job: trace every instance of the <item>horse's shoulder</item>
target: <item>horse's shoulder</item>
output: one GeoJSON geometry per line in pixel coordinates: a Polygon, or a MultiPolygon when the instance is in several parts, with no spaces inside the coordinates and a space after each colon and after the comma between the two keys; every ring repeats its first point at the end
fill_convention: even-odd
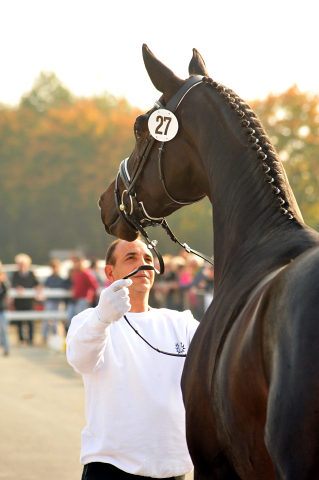
{"type": "Polygon", "coordinates": [[[289,310],[289,305],[295,305],[298,300],[302,300],[303,305],[306,298],[315,294],[319,302],[319,244],[304,252],[293,260],[282,269],[269,285],[265,294],[265,301],[271,302],[275,305],[280,303],[285,305],[289,310]]]}

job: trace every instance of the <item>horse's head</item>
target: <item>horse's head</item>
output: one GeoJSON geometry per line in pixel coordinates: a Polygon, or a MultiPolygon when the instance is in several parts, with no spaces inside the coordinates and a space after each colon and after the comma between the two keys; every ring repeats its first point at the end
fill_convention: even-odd
{"type": "MultiPolygon", "coordinates": [[[[194,49],[189,68],[190,78],[186,81],[179,78],[156,58],[145,44],[143,46],[143,56],[146,69],[153,84],[162,94],[159,101],[153,109],[137,118],[134,125],[135,147],[129,158],[122,162],[117,178],[100,197],[101,218],[107,232],[128,241],[132,241],[138,237],[138,231],[137,224],[143,227],[162,222],[162,218],[169,215],[184,205],[192,203],[204,197],[209,191],[207,185],[203,184],[203,174],[204,168],[193,140],[194,133],[191,126],[197,117],[191,102],[183,102],[178,106],[184,95],[183,88],[187,92],[195,85],[201,82],[199,75],[208,76],[204,62],[198,52],[194,49]],[[178,132],[173,139],[164,143],[153,138],[149,130],[148,119],[159,108],[168,107],[174,96],[177,106],[172,108],[178,120],[178,132]],[[199,158],[195,165],[190,159],[199,158]]],[[[162,117],[162,124],[157,124],[160,132],[166,128],[165,121],[162,117]]],[[[197,93],[195,88],[190,95],[195,102],[197,93]]]]}

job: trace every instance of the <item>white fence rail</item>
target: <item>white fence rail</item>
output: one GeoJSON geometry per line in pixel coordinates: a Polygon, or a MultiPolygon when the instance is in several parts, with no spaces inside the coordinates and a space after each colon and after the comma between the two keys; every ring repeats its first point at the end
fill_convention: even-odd
{"type": "MultiPolygon", "coordinates": [[[[71,298],[72,294],[70,290],[60,289],[53,289],[43,288],[39,290],[37,289],[23,289],[23,291],[12,288],[8,290],[8,299],[21,298],[34,298],[35,300],[43,302],[47,299],[52,299],[56,298],[65,299],[71,298]]],[[[6,316],[9,321],[20,320],[40,320],[56,318],[62,320],[69,320],[69,312],[64,309],[59,310],[30,310],[26,311],[10,310],[5,311],[6,316]]],[[[196,293],[197,297],[202,305],[201,311],[198,317],[199,320],[206,310],[212,299],[212,295],[199,289],[196,293]]],[[[185,310],[190,308],[189,297],[186,292],[183,295],[183,309],[185,310]]],[[[165,295],[162,299],[165,300],[165,295]]]]}
{"type": "Polygon", "coordinates": [[[42,310],[18,311],[5,310],[5,315],[8,321],[21,320],[38,320],[51,319],[56,318],[60,320],[68,320],[68,312],[65,310],[50,311],[42,310]]]}
{"type": "Polygon", "coordinates": [[[29,289],[25,288],[21,293],[18,289],[10,288],[7,294],[8,298],[34,298],[42,301],[48,298],[71,298],[71,292],[70,290],[54,288],[44,288],[40,290],[35,289],[31,288],[29,289]]]}
{"type": "MultiPolygon", "coordinates": [[[[70,290],[60,289],[54,289],[44,288],[39,290],[35,289],[23,289],[21,292],[19,289],[11,288],[8,290],[7,297],[10,299],[14,299],[33,298],[38,301],[44,301],[47,299],[64,299],[71,298],[72,295],[70,290]]],[[[6,317],[9,321],[16,320],[40,320],[56,318],[62,320],[68,320],[68,312],[64,310],[7,310],[5,312],[6,317]]]]}

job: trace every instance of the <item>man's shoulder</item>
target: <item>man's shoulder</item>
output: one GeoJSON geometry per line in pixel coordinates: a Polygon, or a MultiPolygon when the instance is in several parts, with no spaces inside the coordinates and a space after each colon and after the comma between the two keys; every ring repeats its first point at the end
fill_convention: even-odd
{"type": "Polygon", "coordinates": [[[185,321],[195,320],[190,310],[181,311],[165,308],[161,308],[155,309],[157,308],[151,308],[152,312],[154,312],[154,315],[162,316],[168,318],[172,320],[176,320],[185,321]]]}
{"type": "Polygon", "coordinates": [[[90,318],[94,311],[94,308],[93,308],[89,307],[91,308],[86,309],[74,316],[73,317],[71,320],[71,325],[72,327],[78,324],[80,324],[84,323],[90,318]]]}
{"type": "Polygon", "coordinates": [[[76,315],[72,318],[72,322],[74,320],[82,320],[90,317],[94,311],[95,309],[91,307],[82,311],[76,315]]]}
{"type": "Polygon", "coordinates": [[[194,334],[198,327],[199,323],[193,316],[190,310],[180,311],[163,308],[159,309],[154,309],[155,324],[157,320],[165,326],[165,328],[171,328],[177,332],[182,333],[184,332],[192,338],[194,334]]]}

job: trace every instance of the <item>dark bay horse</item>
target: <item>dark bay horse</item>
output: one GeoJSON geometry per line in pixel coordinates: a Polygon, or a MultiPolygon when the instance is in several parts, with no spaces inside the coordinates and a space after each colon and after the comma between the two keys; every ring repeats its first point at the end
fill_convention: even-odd
{"type": "MultiPolygon", "coordinates": [[[[179,125],[177,135],[164,145],[157,141],[147,144],[149,138],[148,119],[153,110],[137,118],[134,127],[136,142],[134,150],[125,165],[127,185],[123,174],[118,178],[117,189],[122,200],[122,210],[117,206],[114,197],[114,181],[100,199],[102,220],[108,233],[130,241],[137,237],[138,231],[122,217],[123,210],[133,212],[137,220],[147,225],[169,215],[182,206],[208,196],[213,208],[215,279],[214,300],[202,320],[189,349],[182,379],[182,388],[186,411],[187,440],[197,478],[223,480],[312,480],[319,479],[319,235],[305,224],[278,156],[259,120],[247,104],[231,90],[213,81],[209,76],[203,59],[195,49],[189,67],[190,80],[199,75],[199,81],[180,98],[173,109],[179,125]],[[134,203],[128,192],[133,177],[134,183],[134,203]]],[[[186,84],[157,59],[144,44],[143,55],[146,69],[153,84],[163,94],[159,100],[163,109],[186,84]]]]}

